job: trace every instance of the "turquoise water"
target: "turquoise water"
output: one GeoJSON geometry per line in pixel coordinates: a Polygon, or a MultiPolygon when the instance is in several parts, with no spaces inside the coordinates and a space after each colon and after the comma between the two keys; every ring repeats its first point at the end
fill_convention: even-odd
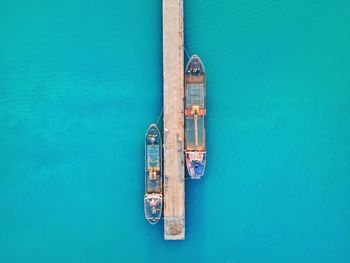
{"type": "Polygon", "coordinates": [[[188,52],[199,54],[206,66],[208,85],[208,159],[206,175],[201,181],[186,181],[186,242],[163,242],[162,223],[154,227],[145,222],[143,210],[143,138],[149,123],[156,120],[162,104],[161,1],[77,1],[1,0],[0,7],[0,262],[279,262],[350,262],[350,73],[350,3],[346,1],[261,1],[253,0],[185,1],[185,42],[188,52]]]}

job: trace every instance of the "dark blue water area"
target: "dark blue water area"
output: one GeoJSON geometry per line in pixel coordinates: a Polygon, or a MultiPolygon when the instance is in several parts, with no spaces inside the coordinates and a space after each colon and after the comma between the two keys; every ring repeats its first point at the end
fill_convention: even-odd
{"type": "Polygon", "coordinates": [[[63,1],[52,3],[39,0],[3,0],[0,4],[0,262],[294,262],[329,262],[346,263],[350,261],[350,136],[350,34],[348,29],[350,5],[347,1],[242,1],[185,1],[185,48],[190,55],[196,53],[201,57],[207,72],[207,160],[205,176],[199,180],[186,180],[186,241],[163,241],[163,221],[152,227],[145,219],[143,208],[144,182],[144,137],[149,124],[156,121],[162,107],[162,54],[161,1],[63,1]]]}

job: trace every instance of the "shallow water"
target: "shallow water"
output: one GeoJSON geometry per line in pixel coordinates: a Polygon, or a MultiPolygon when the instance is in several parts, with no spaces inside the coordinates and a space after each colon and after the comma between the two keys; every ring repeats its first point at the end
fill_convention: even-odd
{"type": "Polygon", "coordinates": [[[189,54],[198,53],[206,66],[208,107],[207,130],[208,164],[205,177],[199,181],[186,181],[186,242],[164,242],[162,224],[151,226],[144,220],[143,205],[143,138],[148,125],[156,121],[162,105],[162,74],[161,1],[75,1],[62,0],[58,2],[3,0],[0,7],[0,262],[197,262],[350,262],[350,230],[350,118],[350,35],[348,30],[350,5],[348,1],[226,1],[185,0],[185,45],[189,54]]]}

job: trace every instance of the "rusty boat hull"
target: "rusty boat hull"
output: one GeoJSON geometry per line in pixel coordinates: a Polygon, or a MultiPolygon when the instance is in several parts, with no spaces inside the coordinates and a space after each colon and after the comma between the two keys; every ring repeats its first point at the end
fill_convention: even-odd
{"type": "Polygon", "coordinates": [[[193,55],[186,66],[185,75],[184,106],[185,138],[185,150],[186,168],[191,179],[199,179],[204,175],[206,164],[206,130],[205,126],[206,108],[206,75],[204,66],[201,60],[197,55],[193,55]]]}

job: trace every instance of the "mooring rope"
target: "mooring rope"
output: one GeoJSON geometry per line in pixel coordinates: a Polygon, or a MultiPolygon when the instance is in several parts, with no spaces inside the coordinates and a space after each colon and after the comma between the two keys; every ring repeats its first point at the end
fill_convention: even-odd
{"type": "Polygon", "coordinates": [[[157,120],[156,125],[158,128],[158,124],[162,115],[163,111],[163,107],[159,115],[157,120]]]}
{"type": "Polygon", "coordinates": [[[188,59],[190,59],[190,57],[184,45],[183,48],[188,59]]]}

